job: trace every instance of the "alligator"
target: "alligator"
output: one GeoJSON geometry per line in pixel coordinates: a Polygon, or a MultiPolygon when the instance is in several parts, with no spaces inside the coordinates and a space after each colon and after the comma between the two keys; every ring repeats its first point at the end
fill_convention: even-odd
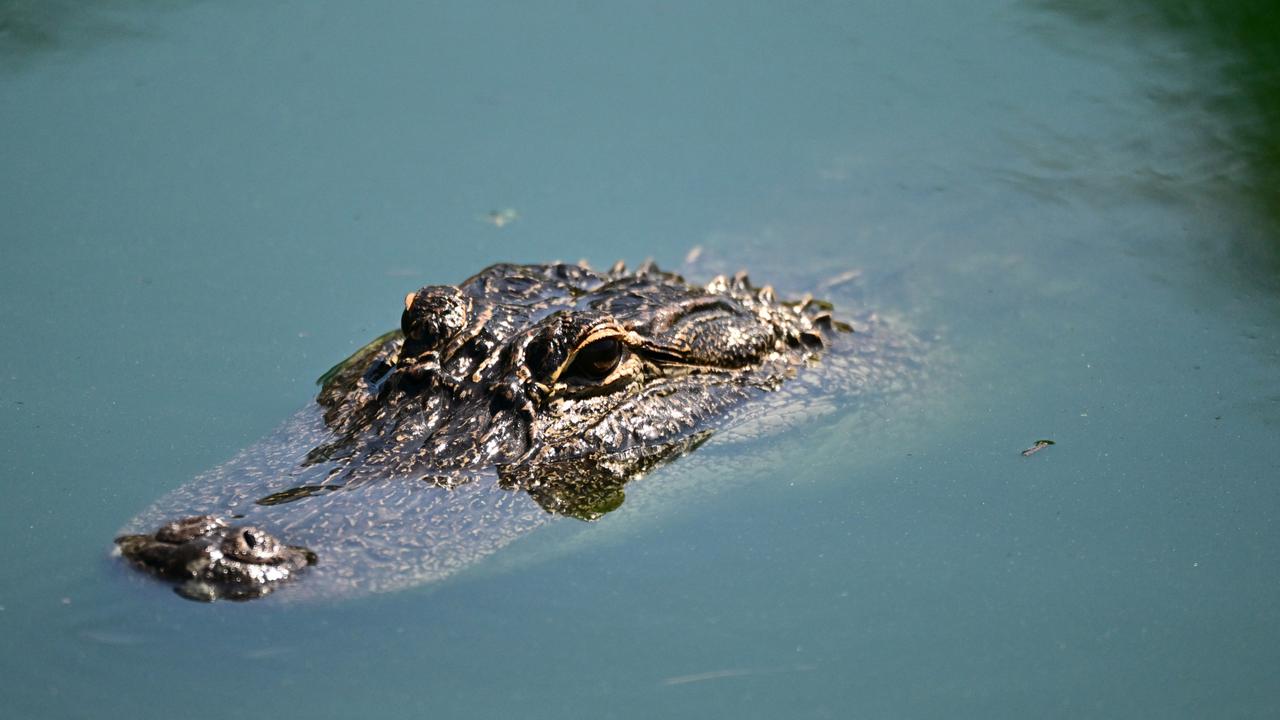
{"type": "Polygon", "coordinates": [[[493,265],[455,286],[431,285],[406,295],[399,329],[378,337],[320,377],[317,399],[273,434],[221,466],[174,491],[127,524],[115,551],[133,565],[172,582],[180,596],[201,601],[259,598],[300,577],[312,597],[377,592],[440,579],[488,555],[557,515],[593,521],[623,504],[624,485],[660,465],[687,454],[722,430],[811,405],[814,397],[854,398],[869,389],[902,381],[914,354],[909,334],[888,331],[872,312],[837,320],[831,304],[808,296],[781,300],[770,286],[755,286],[744,272],[696,285],[649,262],[630,271],[621,262],[604,272],[584,264],[493,265]]]}

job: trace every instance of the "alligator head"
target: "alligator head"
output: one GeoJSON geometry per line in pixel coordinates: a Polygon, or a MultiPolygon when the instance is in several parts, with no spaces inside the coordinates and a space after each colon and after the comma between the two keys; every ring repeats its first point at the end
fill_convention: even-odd
{"type": "Polygon", "coordinates": [[[696,286],[649,264],[632,273],[619,265],[606,274],[575,265],[495,265],[457,286],[428,286],[406,296],[400,332],[374,343],[325,377],[319,399],[335,438],[313,450],[308,461],[340,461],[345,467],[340,482],[360,482],[369,476],[414,476],[446,486],[470,480],[469,470],[497,467],[506,484],[532,489],[543,484],[541,467],[583,459],[592,466],[628,453],[649,462],[657,448],[686,449],[688,437],[710,427],[715,418],[755,394],[775,388],[800,368],[817,360],[829,338],[850,328],[831,319],[830,306],[810,299],[780,303],[770,287],[755,288],[744,275],[696,286]]]}
{"type": "MultiPolygon", "coordinates": [[[[755,287],[744,274],[696,285],[648,263],[632,272],[619,264],[603,273],[578,265],[500,265],[492,266],[456,286],[426,286],[406,296],[399,329],[375,340],[321,377],[317,406],[324,422],[287,476],[303,480],[280,490],[268,470],[247,468],[274,491],[256,497],[258,509],[287,512],[293,503],[384,483],[409,483],[445,494],[480,482],[529,495],[547,512],[592,520],[620,504],[624,483],[658,464],[695,448],[747,401],[768,393],[818,361],[840,336],[851,336],[850,327],[831,318],[829,305],[809,298],[780,301],[770,287],[755,287]]],[[[303,548],[288,548],[264,564],[226,550],[228,541],[267,537],[263,532],[197,517],[189,538],[168,525],[153,533],[118,539],[122,554],[148,570],[189,580],[190,596],[248,596],[305,568],[303,548]]],[[[238,488],[219,499],[217,511],[246,512],[229,507],[247,492],[238,488]]]]}

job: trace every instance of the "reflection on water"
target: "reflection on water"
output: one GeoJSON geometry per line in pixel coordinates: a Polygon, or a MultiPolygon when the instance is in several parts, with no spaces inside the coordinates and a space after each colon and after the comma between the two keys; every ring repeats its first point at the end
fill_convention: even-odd
{"type": "Polygon", "coordinates": [[[83,47],[104,40],[136,37],[142,34],[135,20],[126,17],[126,12],[142,5],[155,6],[146,0],[0,0],[0,66],[43,51],[83,47]]]}
{"type": "MultiPolygon", "coordinates": [[[[1046,0],[1042,5],[1110,37],[1111,43],[1143,46],[1151,52],[1151,76],[1165,76],[1147,95],[1169,117],[1177,118],[1194,131],[1194,141],[1203,144],[1211,161],[1198,168],[1198,177],[1174,178],[1158,175],[1151,178],[1153,185],[1179,180],[1191,182],[1192,196],[1174,195],[1177,202],[1196,203],[1194,193],[1232,191],[1270,219],[1270,226],[1260,232],[1232,234],[1234,260],[1244,276],[1274,291],[1280,289],[1280,71],[1280,6],[1268,0],[1148,0],[1138,3],[1115,3],[1104,0],[1046,0]],[[1210,81],[1184,85],[1186,77],[1169,78],[1169,68],[1191,66],[1210,74],[1210,81]],[[1176,45],[1165,42],[1172,32],[1176,45]]],[[[1091,52],[1082,42],[1081,51],[1091,52]]]]}

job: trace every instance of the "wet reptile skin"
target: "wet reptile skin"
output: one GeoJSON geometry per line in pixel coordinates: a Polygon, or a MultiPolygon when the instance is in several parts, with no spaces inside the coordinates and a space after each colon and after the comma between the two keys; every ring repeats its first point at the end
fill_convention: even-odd
{"type": "Polygon", "coordinates": [[[699,446],[715,433],[754,419],[852,400],[868,390],[903,382],[913,361],[910,338],[886,331],[872,314],[836,321],[828,304],[805,297],[784,301],[740,275],[697,285],[648,264],[630,272],[620,264],[603,273],[578,265],[501,265],[490,267],[456,286],[428,286],[406,296],[400,330],[380,337],[325,374],[317,400],[268,438],[169,495],[130,522],[116,547],[132,564],[176,582],[179,594],[198,600],[257,598],[296,578],[289,595],[328,597],[387,590],[439,579],[493,552],[557,514],[593,520],[621,505],[624,483],[699,446]]]}

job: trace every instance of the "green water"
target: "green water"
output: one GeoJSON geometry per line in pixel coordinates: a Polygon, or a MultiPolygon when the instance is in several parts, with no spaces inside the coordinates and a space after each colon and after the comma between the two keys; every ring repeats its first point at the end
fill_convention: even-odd
{"type": "Polygon", "coordinates": [[[0,684],[6,717],[845,717],[1273,717],[1280,713],[1280,232],[1280,79],[1280,18],[1264,3],[811,3],[480,4],[0,1],[0,449],[6,488],[0,516],[0,684]],[[706,490],[681,507],[646,502],[643,480],[620,511],[589,527],[555,524],[447,583],[341,603],[189,603],[124,571],[107,557],[112,534],[144,505],[259,438],[309,400],[318,374],[397,320],[403,294],[423,284],[458,281],[492,261],[646,259],[676,266],[693,245],[712,261],[800,284],[861,268],[855,299],[933,338],[933,368],[910,398],[836,418],[658,478],[706,490]],[[1018,452],[1042,437],[1057,443],[1028,459],[1018,452]],[[488,214],[510,208],[515,220],[498,228],[488,214]]]}

